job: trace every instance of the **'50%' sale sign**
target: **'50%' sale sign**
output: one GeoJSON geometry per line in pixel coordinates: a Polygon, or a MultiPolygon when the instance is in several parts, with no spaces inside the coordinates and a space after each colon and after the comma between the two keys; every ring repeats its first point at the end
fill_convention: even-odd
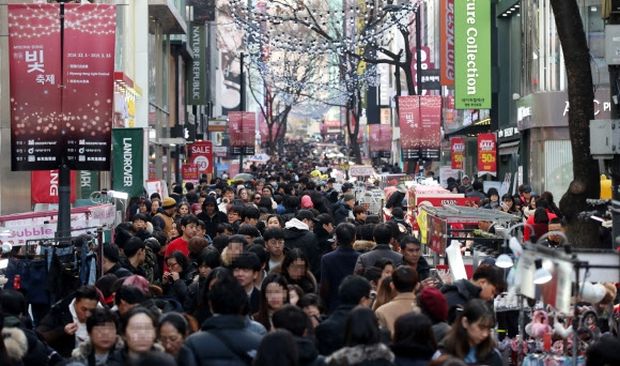
{"type": "Polygon", "coordinates": [[[189,150],[190,164],[194,164],[198,169],[198,173],[201,174],[203,173],[208,174],[213,173],[213,147],[211,141],[197,141],[190,145],[189,150]]]}
{"type": "Polygon", "coordinates": [[[494,133],[486,133],[484,134],[479,134],[477,138],[478,152],[478,174],[481,175],[486,174],[497,175],[497,160],[496,137],[494,133]]]}

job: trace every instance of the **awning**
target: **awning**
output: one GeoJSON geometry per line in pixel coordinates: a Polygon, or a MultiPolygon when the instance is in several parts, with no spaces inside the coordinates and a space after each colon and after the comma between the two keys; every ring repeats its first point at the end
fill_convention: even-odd
{"type": "Polygon", "coordinates": [[[521,141],[517,140],[515,141],[507,142],[499,144],[498,149],[499,155],[510,155],[517,154],[519,149],[520,142],[521,141]]]}

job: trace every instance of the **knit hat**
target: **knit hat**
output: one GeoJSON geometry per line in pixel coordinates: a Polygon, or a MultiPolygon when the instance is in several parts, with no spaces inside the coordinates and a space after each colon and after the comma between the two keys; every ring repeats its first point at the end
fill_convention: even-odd
{"type": "Polygon", "coordinates": [[[430,316],[434,322],[446,321],[448,317],[448,305],[444,296],[440,290],[432,287],[424,287],[417,296],[418,303],[423,312],[430,316]]]}
{"type": "Polygon", "coordinates": [[[170,197],[165,197],[162,203],[162,207],[163,209],[167,209],[171,208],[176,207],[176,200],[170,197]]]}
{"type": "Polygon", "coordinates": [[[300,204],[302,209],[309,209],[314,207],[310,196],[308,195],[304,195],[301,199],[301,204],[300,204]]]}

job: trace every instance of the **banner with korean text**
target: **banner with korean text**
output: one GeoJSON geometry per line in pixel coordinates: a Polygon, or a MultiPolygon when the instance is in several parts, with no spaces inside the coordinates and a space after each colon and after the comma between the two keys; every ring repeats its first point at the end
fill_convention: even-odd
{"type": "MultiPolygon", "coordinates": [[[[31,200],[32,204],[42,203],[47,204],[55,204],[59,202],[59,185],[60,179],[58,170],[39,170],[31,172],[31,200]]],[[[71,188],[70,201],[75,203],[76,195],[76,172],[72,171],[70,174],[70,182],[71,188]]]]}
{"type": "Polygon", "coordinates": [[[419,110],[420,116],[420,125],[418,138],[421,158],[427,160],[437,160],[440,158],[441,140],[441,125],[442,103],[442,96],[428,96],[419,96],[420,100],[420,106],[419,110]]]}
{"type": "Polygon", "coordinates": [[[464,170],[465,146],[465,141],[463,137],[451,137],[450,140],[451,162],[451,169],[464,170]]]}
{"type": "Polygon", "coordinates": [[[420,115],[419,111],[420,107],[420,101],[418,96],[398,96],[398,109],[401,143],[401,152],[403,160],[415,160],[420,158],[419,145],[417,139],[417,129],[419,128],[420,120],[420,115]]]}
{"type": "Polygon", "coordinates": [[[478,156],[478,176],[489,174],[495,176],[497,175],[497,160],[496,137],[495,133],[484,133],[477,136],[478,156]]]}
{"type": "Polygon", "coordinates": [[[72,170],[110,170],[114,56],[115,51],[116,10],[114,5],[96,4],[21,4],[9,6],[9,38],[11,97],[12,170],[47,170],[57,168],[64,160],[72,170]],[[60,17],[60,6],[64,6],[64,22],[60,17]],[[62,40],[60,28],[64,28],[62,40]]]}
{"type": "Polygon", "coordinates": [[[455,103],[457,109],[491,109],[491,0],[460,0],[454,2],[454,14],[455,42],[454,46],[455,82],[455,103]]]}
{"type": "Polygon", "coordinates": [[[213,173],[213,143],[210,141],[196,141],[189,146],[189,159],[190,165],[194,165],[196,167],[196,171],[198,175],[203,174],[209,174],[213,173]]]}
{"type": "Polygon", "coordinates": [[[116,14],[116,6],[101,4],[66,4],[64,18],[64,81],[65,85],[62,104],[63,122],[62,127],[65,132],[66,152],[69,168],[77,170],[110,170],[111,140],[112,136],[114,69],[116,14]]]}
{"type": "Polygon", "coordinates": [[[228,132],[230,140],[231,152],[234,155],[254,155],[255,151],[256,115],[254,112],[248,112],[230,111],[228,114],[229,123],[228,128],[228,132]]]}
{"type": "Polygon", "coordinates": [[[63,151],[61,120],[61,94],[63,89],[59,87],[61,82],[61,40],[60,35],[59,4],[10,4],[8,8],[10,81],[11,139],[11,171],[36,170],[48,170],[59,168],[63,151]]]}
{"type": "Polygon", "coordinates": [[[369,148],[371,157],[376,158],[391,158],[392,128],[390,125],[380,124],[372,124],[368,125],[369,129],[369,148]]]}

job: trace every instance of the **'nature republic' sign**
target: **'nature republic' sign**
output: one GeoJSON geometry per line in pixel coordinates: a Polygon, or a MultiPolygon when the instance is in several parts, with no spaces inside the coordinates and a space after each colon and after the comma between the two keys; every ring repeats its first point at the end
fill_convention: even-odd
{"type": "Polygon", "coordinates": [[[455,103],[456,109],[491,109],[491,0],[460,0],[454,2],[455,34],[455,66],[456,70],[455,83],[455,103]]]}

